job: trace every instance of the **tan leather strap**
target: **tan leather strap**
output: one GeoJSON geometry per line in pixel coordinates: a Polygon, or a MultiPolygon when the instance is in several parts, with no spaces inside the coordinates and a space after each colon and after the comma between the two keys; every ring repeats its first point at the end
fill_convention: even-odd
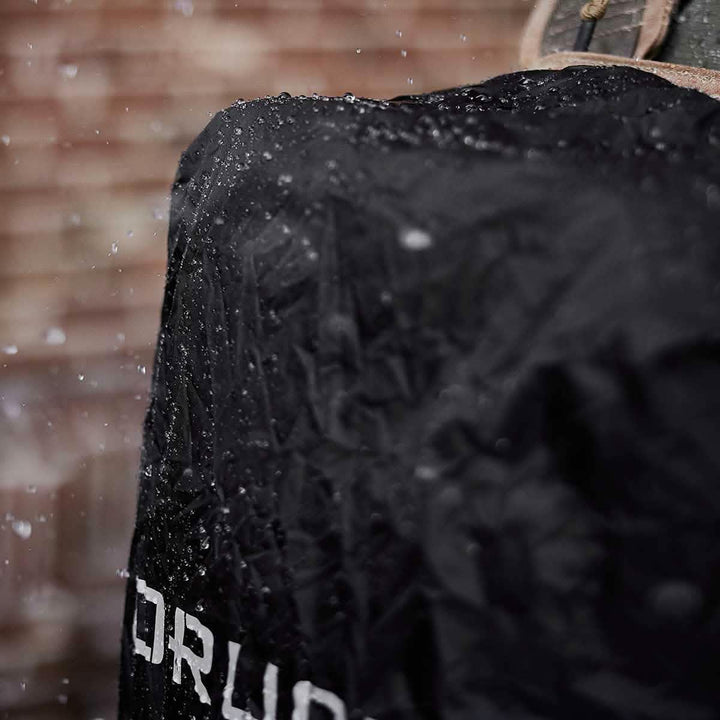
{"type": "Polygon", "coordinates": [[[531,69],[563,69],[570,66],[584,65],[605,66],[630,66],[659,76],[679,86],[697,90],[714,98],[720,100],[720,71],[668,63],[617,57],[617,56],[588,53],[562,52],[541,58],[531,65],[531,69]]]}
{"type": "Polygon", "coordinates": [[[652,58],[658,50],[667,36],[673,11],[678,3],[678,0],[646,0],[642,24],[635,52],[635,58],[652,58]]]}
{"type": "Polygon", "coordinates": [[[525,27],[520,47],[520,62],[522,67],[530,67],[539,60],[542,55],[541,48],[544,35],[548,24],[551,18],[556,5],[557,0],[538,0],[533,10],[525,27]]]}

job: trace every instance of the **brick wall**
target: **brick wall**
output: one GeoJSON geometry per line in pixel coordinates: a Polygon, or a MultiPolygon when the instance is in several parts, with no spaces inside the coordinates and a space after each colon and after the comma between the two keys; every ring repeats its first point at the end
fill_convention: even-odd
{"type": "Polygon", "coordinates": [[[163,282],[168,192],[179,154],[214,112],[237,99],[281,92],[390,96],[476,81],[514,68],[520,30],[530,9],[527,0],[190,0],[0,0],[0,718],[111,718],[113,710],[124,565],[134,509],[138,449],[163,282]]]}

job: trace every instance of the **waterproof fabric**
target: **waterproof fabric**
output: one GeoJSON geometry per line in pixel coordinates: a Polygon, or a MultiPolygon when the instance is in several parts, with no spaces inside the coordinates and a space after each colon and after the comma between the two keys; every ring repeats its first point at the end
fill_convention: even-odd
{"type": "Polygon", "coordinates": [[[507,75],[476,86],[383,103],[349,98],[275,98],[235,104],[215,117],[182,157],[172,196],[167,283],[145,438],[123,637],[120,719],[230,718],[423,720],[568,719],[713,720],[720,709],[720,236],[720,104],[635,69],[573,68],[507,75]]]}

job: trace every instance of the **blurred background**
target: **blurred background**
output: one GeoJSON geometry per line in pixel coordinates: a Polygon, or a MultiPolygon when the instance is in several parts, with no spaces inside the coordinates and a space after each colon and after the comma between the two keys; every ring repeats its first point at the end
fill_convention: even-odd
{"type": "Polygon", "coordinates": [[[139,450],[163,286],[169,187],[181,152],[215,112],[237,100],[284,92],[385,97],[472,83],[516,68],[519,37],[532,3],[523,0],[0,0],[0,719],[112,719],[114,708],[125,565],[133,523],[139,450]]]}

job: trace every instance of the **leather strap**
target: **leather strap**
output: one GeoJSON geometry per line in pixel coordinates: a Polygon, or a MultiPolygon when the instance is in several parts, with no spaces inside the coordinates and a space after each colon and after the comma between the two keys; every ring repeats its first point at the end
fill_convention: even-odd
{"type": "Polygon", "coordinates": [[[520,46],[520,62],[522,67],[530,67],[541,58],[542,54],[541,50],[543,38],[547,27],[554,12],[557,0],[537,0],[534,8],[525,27],[520,46]]]}
{"type": "Polygon", "coordinates": [[[642,24],[635,52],[635,58],[653,58],[667,36],[673,11],[680,0],[646,0],[642,24]]]}

